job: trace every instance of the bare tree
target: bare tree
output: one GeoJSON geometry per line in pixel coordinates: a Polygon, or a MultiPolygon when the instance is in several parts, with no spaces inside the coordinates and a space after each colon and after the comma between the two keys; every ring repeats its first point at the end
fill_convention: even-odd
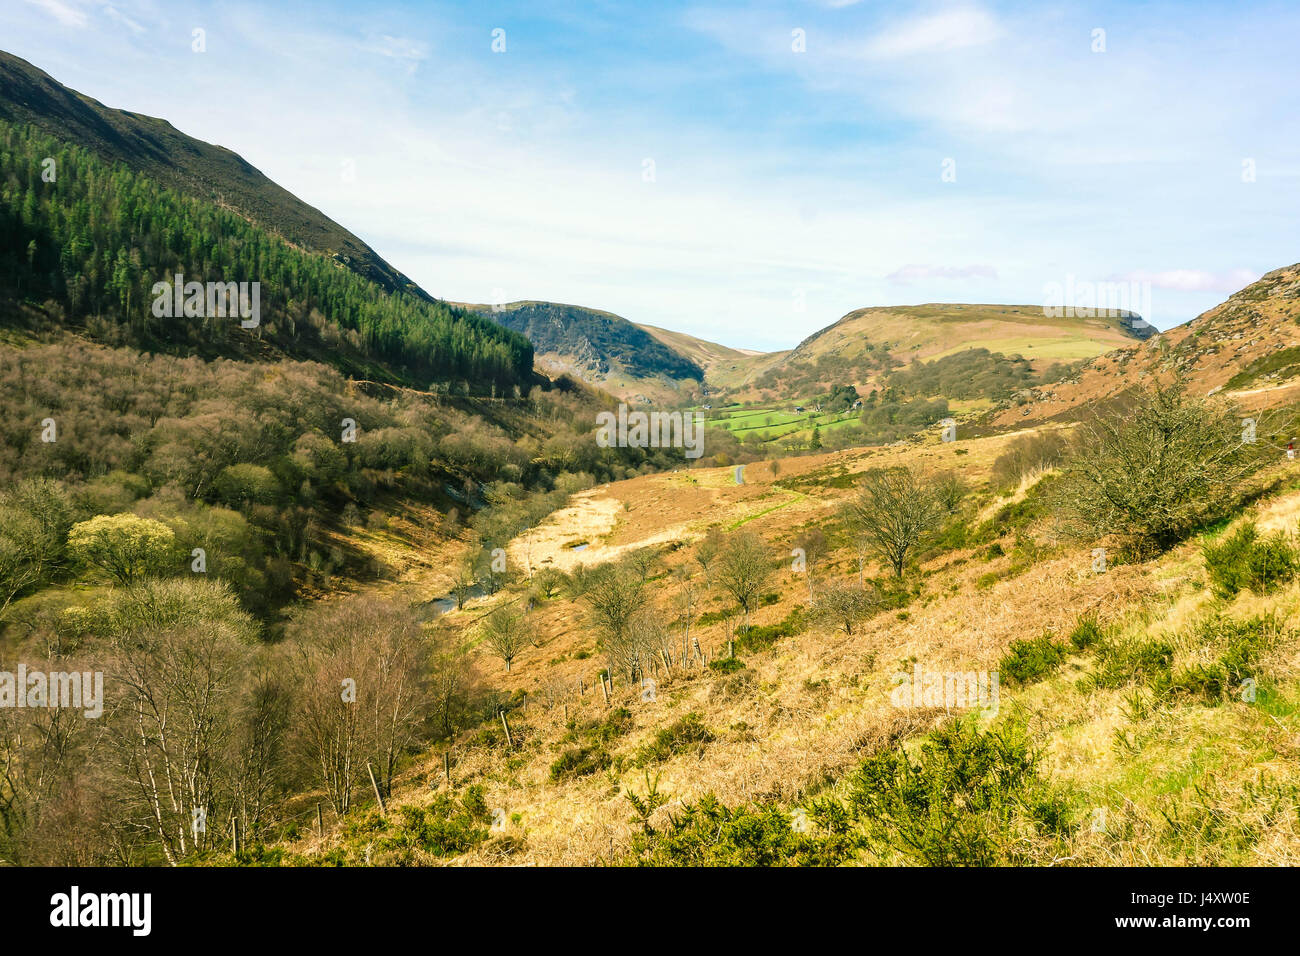
{"type": "Polygon", "coordinates": [[[717,526],[708,528],[704,537],[696,546],[694,554],[694,559],[705,573],[707,579],[710,574],[710,570],[722,549],[723,545],[723,537],[717,526]]]}
{"type": "Polygon", "coordinates": [[[620,563],[599,566],[589,573],[583,597],[589,608],[589,619],[606,641],[621,642],[626,638],[634,615],[646,605],[643,580],[635,569],[620,563]]]}
{"type": "Polygon", "coordinates": [[[750,613],[755,609],[763,588],[769,579],[774,568],[766,546],[754,532],[740,532],[728,540],[718,560],[715,575],[717,583],[734,599],[743,612],[744,630],[748,630],[750,613]]]}
{"type": "Polygon", "coordinates": [[[810,599],[813,595],[814,570],[825,556],[828,550],[828,543],[825,533],[818,527],[813,527],[800,535],[795,541],[795,546],[803,551],[806,581],[810,599]]]}
{"type": "Polygon", "coordinates": [[[813,617],[843,630],[850,637],[856,625],[879,608],[880,602],[874,591],[856,588],[840,583],[832,583],[822,588],[812,603],[813,617]]]}
{"type": "Polygon", "coordinates": [[[507,672],[511,671],[512,662],[530,641],[528,629],[523,616],[508,606],[503,605],[495,609],[484,618],[481,627],[481,636],[490,652],[502,659],[505,664],[507,672]]]}
{"type": "Polygon", "coordinates": [[[468,597],[472,594],[477,581],[473,560],[466,560],[457,565],[451,591],[456,601],[457,610],[462,610],[468,597]]]}
{"type": "Polygon", "coordinates": [[[848,504],[846,518],[862,550],[868,553],[873,553],[892,568],[896,577],[901,577],[912,553],[937,529],[948,511],[920,474],[910,467],[872,469],[864,474],[861,494],[848,504]]]}

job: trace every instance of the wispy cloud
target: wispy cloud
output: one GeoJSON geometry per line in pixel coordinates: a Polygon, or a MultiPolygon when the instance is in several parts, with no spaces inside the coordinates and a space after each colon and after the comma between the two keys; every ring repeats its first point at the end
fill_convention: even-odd
{"type": "Polygon", "coordinates": [[[900,285],[906,285],[918,280],[931,279],[959,279],[978,278],[995,279],[999,276],[994,266],[977,264],[963,267],[909,264],[888,274],[885,278],[889,282],[900,285]]]}
{"type": "Polygon", "coordinates": [[[919,16],[892,24],[872,38],[866,47],[866,54],[873,59],[890,59],[945,52],[988,44],[1001,36],[1003,31],[994,16],[984,9],[972,6],[955,8],[932,14],[919,16]]]}
{"type": "Polygon", "coordinates": [[[1234,292],[1258,280],[1262,273],[1246,269],[1236,269],[1223,272],[1214,272],[1191,269],[1175,269],[1160,271],[1132,271],[1118,277],[1118,281],[1148,283],[1154,288],[1190,292],[1205,292],[1228,293],[1234,292]]]}
{"type": "Polygon", "coordinates": [[[403,37],[398,37],[382,34],[371,38],[361,46],[364,51],[392,59],[415,63],[425,60],[430,55],[426,44],[403,37]]]}
{"type": "Polygon", "coordinates": [[[87,15],[82,11],[74,8],[58,0],[27,0],[28,3],[41,8],[65,26],[84,27],[87,23],[87,15]]]}

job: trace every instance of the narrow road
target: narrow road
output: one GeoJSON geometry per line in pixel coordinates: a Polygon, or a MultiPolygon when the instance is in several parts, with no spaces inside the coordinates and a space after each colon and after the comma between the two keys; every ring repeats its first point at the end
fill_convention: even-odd
{"type": "Polygon", "coordinates": [[[737,465],[735,468],[735,481],[737,485],[744,485],[743,474],[744,465],[737,465]]]}

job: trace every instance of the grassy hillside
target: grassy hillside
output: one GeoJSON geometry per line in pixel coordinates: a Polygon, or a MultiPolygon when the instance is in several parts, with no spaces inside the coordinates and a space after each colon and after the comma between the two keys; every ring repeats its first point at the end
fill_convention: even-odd
{"type": "Polygon", "coordinates": [[[1197,391],[1225,390],[1250,410],[1292,400],[1300,383],[1295,350],[1300,344],[1297,326],[1300,321],[1300,265],[1292,265],[1269,273],[1196,318],[1148,340],[1095,358],[1065,379],[1036,387],[1019,402],[1000,411],[991,421],[999,428],[1080,415],[1084,407],[1107,401],[1153,376],[1181,376],[1197,391]]]}
{"type": "Polygon", "coordinates": [[[1138,341],[1142,333],[1133,331],[1127,318],[1083,317],[1046,318],[1040,306],[930,304],[916,306],[876,307],[853,311],[832,325],[813,334],[789,352],[753,358],[730,372],[729,396],[758,401],[805,397],[841,382],[864,386],[881,382],[890,371],[909,367],[918,362],[933,362],[975,350],[1025,360],[1040,374],[1057,364],[1069,364],[1138,341]]]}
{"type": "Polygon", "coordinates": [[[1072,433],[1047,431],[812,457],[748,467],[743,486],[726,470],[642,477],[578,495],[571,509],[510,546],[538,568],[570,571],[529,615],[532,639],[507,671],[480,636],[484,612],[509,598],[484,598],[439,623],[478,649],[483,679],[508,701],[509,742],[498,718],[467,727],[449,747],[453,779],[444,780],[441,748],[412,763],[385,813],[362,809],[335,826],[260,849],[250,858],[285,863],[776,865],[1087,865],[1279,865],[1300,862],[1300,778],[1294,741],[1300,725],[1300,541],[1300,486],[1286,461],[1262,458],[1233,498],[1179,544],[1145,560],[1110,546],[1110,562],[1098,572],[1093,540],[1062,537],[1057,514],[1073,465],[1028,466],[1021,446],[1072,433]],[[900,465],[965,479],[950,518],[900,580],[862,554],[844,517],[871,469],[900,465]],[[642,579],[657,617],[668,626],[663,658],[630,680],[602,625],[593,568],[617,568],[642,579]],[[731,590],[728,558],[748,531],[757,535],[769,563],[747,630],[731,590]],[[937,674],[1000,674],[994,700],[928,698],[918,676],[937,674]],[[875,592],[871,608],[853,615],[837,597],[875,592]],[[791,565],[793,547],[805,548],[812,577],[791,565]],[[607,667],[615,677],[609,701],[596,684],[607,667]]]}

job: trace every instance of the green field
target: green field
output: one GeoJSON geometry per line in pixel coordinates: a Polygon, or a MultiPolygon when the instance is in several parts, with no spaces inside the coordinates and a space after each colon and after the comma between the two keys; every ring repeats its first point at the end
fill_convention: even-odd
{"type": "Polygon", "coordinates": [[[768,442],[794,434],[806,432],[810,433],[814,427],[820,428],[823,432],[857,423],[859,415],[855,412],[824,412],[806,411],[800,414],[793,413],[788,405],[752,408],[723,409],[721,418],[706,420],[706,426],[726,429],[741,440],[756,433],[765,437],[768,442]]]}

